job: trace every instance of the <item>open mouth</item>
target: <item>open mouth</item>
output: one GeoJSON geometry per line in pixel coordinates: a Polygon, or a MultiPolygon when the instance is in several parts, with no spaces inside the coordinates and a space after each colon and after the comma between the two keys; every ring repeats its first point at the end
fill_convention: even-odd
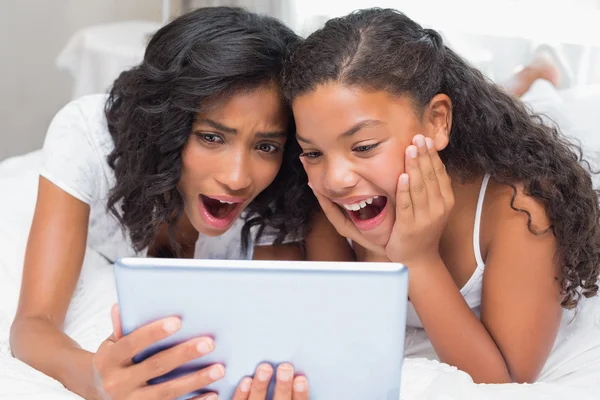
{"type": "Polygon", "coordinates": [[[385,216],[385,212],[387,208],[388,201],[386,196],[373,196],[352,204],[343,204],[341,205],[354,223],[359,229],[364,230],[372,229],[379,225],[385,216]]]}
{"type": "Polygon", "coordinates": [[[242,205],[242,201],[231,201],[214,198],[203,195],[200,195],[202,214],[205,220],[212,226],[217,229],[226,227],[234,221],[238,214],[238,212],[242,205]]]}

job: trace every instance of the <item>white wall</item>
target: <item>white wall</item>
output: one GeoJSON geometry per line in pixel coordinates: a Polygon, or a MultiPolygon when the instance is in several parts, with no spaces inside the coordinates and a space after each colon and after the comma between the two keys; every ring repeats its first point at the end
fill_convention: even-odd
{"type": "Polygon", "coordinates": [[[83,27],[105,22],[131,19],[161,21],[161,0],[0,0],[0,159],[34,150],[41,146],[47,126],[53,116],[70,98],[73,80],[67,73],[59,71],[54,64],[56,57],[72,34],[83,27]]]}

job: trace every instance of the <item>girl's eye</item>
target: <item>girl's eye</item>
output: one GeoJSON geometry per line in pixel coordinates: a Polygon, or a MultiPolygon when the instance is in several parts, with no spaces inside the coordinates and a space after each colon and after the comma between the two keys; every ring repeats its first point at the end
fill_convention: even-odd
{"type": "Polygon", "coordinates": [[[378,143],[374,144],[357,146],[353,148],[353,151],[362,153],[367,152],[375,148],[380,144],[378,143]]]}
{"type": "Polygon", "coordinates": [[[280,151],[280,147],[270,143],[262,143],[257,146],[257,149],[262,152],[269,154],[275,153],[280,151]]]}
{"type": "Polygon", "coordinates": [[[217,134],[197,133],[197,136],[203,141],[209,144],[219,144],[224,143],[223,139],[218,135],[217,134]]]}
{"type": "Polygon", "coordinates": [[[305,152],[300,155],[300,157],[302,157],[313,160],[321,156],[323,154],[320,152],[314,151],[312,152],[305,152]]]}

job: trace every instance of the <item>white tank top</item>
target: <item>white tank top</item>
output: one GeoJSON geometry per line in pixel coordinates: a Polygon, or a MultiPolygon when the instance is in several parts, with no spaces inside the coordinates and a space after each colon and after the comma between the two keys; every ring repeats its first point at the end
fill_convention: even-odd
{"type": "MultiPolygon", "coordinates": [[[[485,268],[485,264],[482,257],[480,247],[480,229],[483,204],[487,187],[489,180],[489,175],[485,175],[483,179],[479,194],[475,218],[473,236],[473,248],[475,257],[477,264],[476,268],[473,274],[460,291],[466,302],[479,319],[480,311],[482,288],[483,273],[485,268]]],[[[423,326],[410,300],[407,307],[407,326],[422,328],[423,326]]]]}

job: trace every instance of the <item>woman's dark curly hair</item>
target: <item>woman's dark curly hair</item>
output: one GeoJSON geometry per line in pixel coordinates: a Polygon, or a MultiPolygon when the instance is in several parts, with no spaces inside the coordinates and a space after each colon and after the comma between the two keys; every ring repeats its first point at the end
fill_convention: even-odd
{"type": "MultiPolygon", "coordinates": [[[[279,87],[284,60],[292,46],[301,40],[298,36],[276,19],[251,13],[240,8],[220,7],[209,7],[195,10],[176,19],[156,32],[150,40],[141,64],[121,74],[112,87],[105,109],[108,127],[114,143],[114,150],[108,157],[108,163],[115,170],[116,182],[109,195],[108,208],[128,233],[135,249],[139,251],[152,244],[161,224],[168,223],[170,240],[174,252],[178,255],[179,247],[174,239],[175,226],[183,211],[183,200],[177,189],[182,167],[181,152],[190,135],[195,114],[240,92],[254,89],[275,82],[279,87]]],[[[296,147],[293,121],[291,121],[282,167],[274,182],[249,205],[246,222],[242,234],[243,247],[247,248],[250,242],[250,228],[258,225],[261,233],[265,226],[276,228],[275,243],[280,243],[287,234],[299,234],[304,225],[303,214],[287,207],[298,194],[298,178],[289,156],[296,147]]]]}
{"type": "Polygon", "coordinates": [[[420,112],[436,94],[446,93],[453,102],[453,122],[448,146],[440,154],[448,170],[464,182],[486,174],[513,189],[512,208],[527,215],[529,230],[534,234],[542,234],[533,228],[529,212],[514,207],[517,185],[523,184],[525,194],[542,201],[553,225],[549,228],[558,240],[557,257],[560,264],[560,282],[564,296],[562,307],[569,309],[576,307],[581,296],[590,297],[597,294],[600,262],[600,236],[598,194],[592,187],[591,174],[583,167],[581,149],[567,141],[554,126],[546,125],[541,116],[530,113],[520,101],[508,95],[445,45],[437,32],[422,27],[398,11],[387,9],[367,9],[328,21],[324,27],[311,35],[290,55],[284,70],[284,92],[289,101],[325,82],[335,82],[410,96],[420,112]]]}

